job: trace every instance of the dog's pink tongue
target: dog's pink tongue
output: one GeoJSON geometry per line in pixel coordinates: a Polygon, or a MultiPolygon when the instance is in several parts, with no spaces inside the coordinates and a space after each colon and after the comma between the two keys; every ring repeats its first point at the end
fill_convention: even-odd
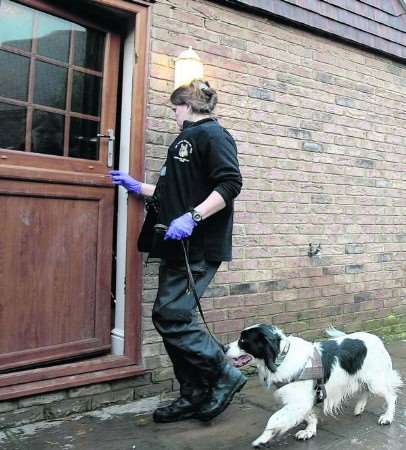
{"type": "Polygon", "coordinates": [[[233,365],[236,367],[241,367],[249,363],[252,359],[253,358],[249,355],[244,355],[237,358],[233,358],[233,365]]]}

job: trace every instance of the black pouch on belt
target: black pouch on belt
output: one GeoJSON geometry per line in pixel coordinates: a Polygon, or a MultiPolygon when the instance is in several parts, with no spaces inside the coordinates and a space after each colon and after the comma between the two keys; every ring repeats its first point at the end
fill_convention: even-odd
{"type": "Polygon", "coordinates": [[[155,244],[156,238],[156,231],[154,227],[157,223],[158,218],[159,206],[158,202],[156,198],[153,198],[146,201],[146,207],[147,213],[140,233],[138,238],[137,245],[139,251],[142,252],[151,252],[151,251],[155,244]]]}

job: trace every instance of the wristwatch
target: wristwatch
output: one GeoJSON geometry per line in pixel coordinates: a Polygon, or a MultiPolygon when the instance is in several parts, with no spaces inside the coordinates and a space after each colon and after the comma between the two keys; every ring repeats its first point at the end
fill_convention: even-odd
{"type": "Polygon", "coordinates": [[[202,214],[196,210],[194,209],[190,211],[192,215],[193,220],[198,224],[203,220],[202,214]]]}

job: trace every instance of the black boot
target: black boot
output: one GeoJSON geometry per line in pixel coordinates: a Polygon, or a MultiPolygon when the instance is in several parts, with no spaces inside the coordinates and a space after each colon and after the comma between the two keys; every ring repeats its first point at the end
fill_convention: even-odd
{"type": "Polygon", "coordinates": [[[231,402],[235,394],[241,390],[247,381],[246,377],[236,368],[227,363],[224,368],[222,373],[216,383],[212,388],[212,392],[207,401],[203,402],[195,416],[197,419],[204,421],[209,421],[224,411],[231,402]]]}
{"type": "Polygon", "coordinates": [[[153,418],[154,422],[159,423],[165,423],[172,422],[189,419],[195,416],[196,410],[196,405],[189,400],[185,397],[182,396],[177,399],[165,407],[161,407],[155,410],[153,414],[153,418]]]}

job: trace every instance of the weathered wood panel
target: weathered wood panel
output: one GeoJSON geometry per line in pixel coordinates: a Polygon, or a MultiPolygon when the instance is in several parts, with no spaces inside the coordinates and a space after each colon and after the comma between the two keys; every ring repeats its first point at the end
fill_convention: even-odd
{"type": "Polygon", "coordinates": [[[313,29],[330,34],[355,43],[406,60],[406,8],[400,0],[276,0],[272,1],[266,0],[215,0],[219,3],[247,8],[261,15],[265,14],[289,20],[313,29]]]}
{"type": "Polygon", "coordinates": [[[0,243],[0,370],[75,355],[106,351],[110,346],[110,285],[111,235],[113,211],[113,193],[112,189],[0,180],[0,216],[2,220],[0,243]]]}

